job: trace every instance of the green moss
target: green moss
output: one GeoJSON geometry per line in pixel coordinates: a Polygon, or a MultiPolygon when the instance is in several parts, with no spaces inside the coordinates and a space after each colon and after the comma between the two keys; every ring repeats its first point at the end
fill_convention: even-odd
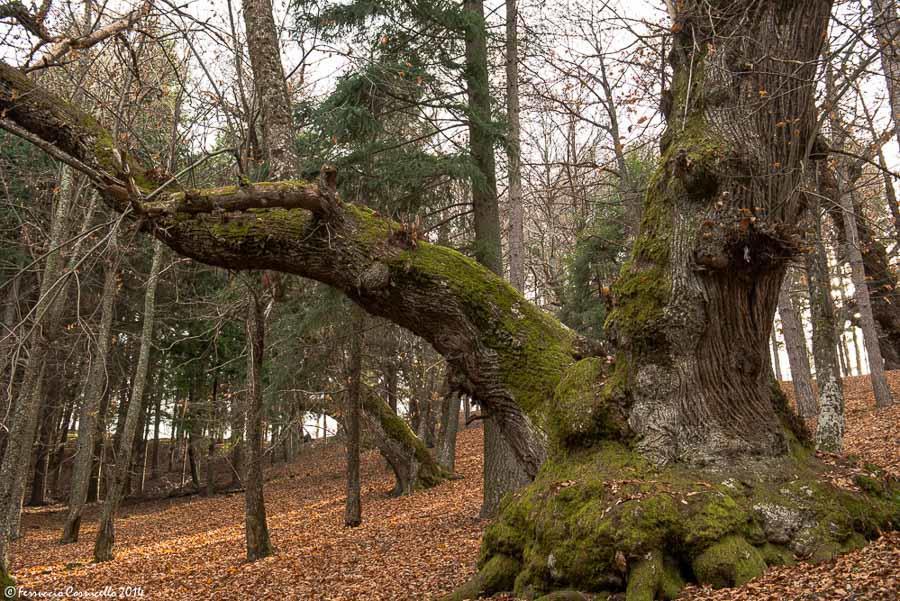
{"type": "Polygon", "coordinates": [[[662,599],[667,600],[672,600],[676,599],[685,585],[685,583],[677,566],[672,561],[665,561],[660,579],[659,588],[659,592],[662,599]]]}
{"type": "Polygon", "coordinates": [[[844,553],[863,548],[868,543],[865,537],[858,533],[854,532],[841,546],[841,552],[844,553]]]}
{"type": "Polygon", "coordinates": [[[516,576],[520,569],[522,563],[505,555],[499,554],[491,558],[484,566],[479,573],[482,579],[482,594],[487,596],[500,592],[511,591],[514,585],[516,576]]]}
{"type": "Polygon", "coordinates": [[[6,573],[0,568],[0,600],[5,601],[11,601],[17,598],[17,595],[7,595],[7,591],[11,590],[15,591],[17,584],[15,580],[11,575],[6,573]]]}
{"type": "Polygon", "coordinates": [[[479,332],[484,344],[497,353],[506,388],[511,391],[518,404],[540,425],[545,417],[540,410],[552,396],[563,373],[573,362],[574,333],[563,326],[551,316],[527,301],[503,279],[475,261],[454,250],[420,241],[415,248],[399,252],[385,262],[391,270],[393,280],[411,280],[414,284],[446,286],[461,303],[466,316],[479,332]]]}
{"type": "Polygon", "coordinates": [[[658,550],[649,553],[635,564],[629,574],[626,592],[626,601],[654,601],[663,569],[662,553],[658,550]]]}
{"type": "Polygon", "coordinates": [[[787,566],[796,564],[794,556],[789,550],[779,545],[775,545],[767,542],[758,548],[765,562],[769,566],[787,566]]]}
{"type": "Polygon", "coordinates": [[[885,496],[885,491],[886,493],[884,482],[876,478],[862,474],[859,474],[854,477],[853,481],[858,487],[864,491],[877,496],[885,496]]]}
{"type": "Polygon", "coordinates": [[[691,511],[689,515],[683,523],[685,544],[696,548],[703,548],[731,533],[741,531],[745,528],[750,519],[749,515],[731,496],[720,491],[715,491],[710,493],[696,496],[697,500],[692,501],[698,507],[691,511]]]}
{"type": "Polygon", "coordinates": [[[740,586],[763,573],[766,569],[766,565],[761,553],[743,538],[739,536],[732,535],[725,538],[711,546],[693,560],[694,573],[699,583],[712,585],[715,589],[733,586],[740,586]]]}
{"type": "Polygon", "coordinates": [[[376,420],[384,431],[386,436],[399,443],[407,449],[412,449],[416,460],[420,466],[415,484],[416,488],[430,488],[446,480],[450,475],[434,459],[423,442],[412,430],[405,420],[394,412],[384,400],[374,395],[364,395],[363,402],[364,410],[376,420]]]}
{"type": "Polygon", "coordinates": [[[603,594],[596,595],[590,597],[580,592],[572,590],[559,590],[540,597],[535,601],[590,601],[593,599],[603,599],[605,598],[603,594]]]}
{"type": "Polygon", "coordinates": [[[600,358],[593,357],[578,361],[566,371],[557,387],[549,410],[548,429],[553,440],[563,446],[569,447],[582,445],[588,446],[603,438],[618,437],[627,429],[623,418],[611,409],[606,401],[607,397],[603,392],[604,388],[603,379],[604,362],[600,358]]]}

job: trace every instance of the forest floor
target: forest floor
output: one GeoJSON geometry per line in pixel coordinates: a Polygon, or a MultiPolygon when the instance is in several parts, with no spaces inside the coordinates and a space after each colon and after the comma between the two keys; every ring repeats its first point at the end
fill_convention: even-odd
{"type": "MultiPolygon", "coordinates": [[[[90,563],[96,527],[96,507],[86,516],[79,544],[58,545],[65,507],[57,505],[27,510],[24,520],[26,537],[12,545],[13,568],[24,591],[50,593],[67,591],[107,598],[140,591],[145,599],[186,599],[409,600],[434,598],[465,582],[473,573],[485,521],[477,519],[482,489],[481,428],[469,428],[460,432],[457,465],[462,478],[405,498],[391,499],[385,495],[394,483],[384,463],[373,450],[363,457],[363,524],[354,530],[343,527],[344,496],[343,447],[339,444],[309,444],[296,462],[271,469],[266,487],[266,501],[271,535],[278,554],[251,564],[244,560],[242,494],[135,502],[124,506],[117,524],[116,559],[102,564],[90,563]]],[[[687,589],[680,598],[693,601],[758,600],[786,601],[805,600],[900,600],[900,533],[889,533],[864,548],[824,564],[776,568],[739,589],[687,589]]],[[[847,379],[847,452],[900,474],[900,401],[887,409],[875,410],[866,377],[847,379]]],[[[889,373],[896,398],[900,399],[900,372],[889,373]]]]}

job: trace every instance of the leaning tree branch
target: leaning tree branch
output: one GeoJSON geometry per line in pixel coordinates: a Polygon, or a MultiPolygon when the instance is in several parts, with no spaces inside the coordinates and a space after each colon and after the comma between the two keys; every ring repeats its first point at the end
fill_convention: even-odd
{"type": "Polygon", "coordinates": [[[427,340],[472,384],[471,394],[488,410],[532,478],[547,455],[543,432],[547,424],[549,405],[564,371],[585,352],[574,333],[528,301],[500,277],[459,252],[417,239],[414,229],[395,222],[361,206],[338,200],[334,168],[324,167],[317,182],[287,181],[239,184],[222,188],[162,194],[150,203],[145,199],[158,187],[135,157],[115,147],[111,134],[91,116],[45,90],[20,71],[0,61],[0,115],[59,156],[71,157],[80,170],[99,176],[98,191],[115,211],[135,210],[145,228],[181,255],[215,266],[231,269],[275,270],[314,279],[339,289],[370,313],[390,320],[427,340]]]}

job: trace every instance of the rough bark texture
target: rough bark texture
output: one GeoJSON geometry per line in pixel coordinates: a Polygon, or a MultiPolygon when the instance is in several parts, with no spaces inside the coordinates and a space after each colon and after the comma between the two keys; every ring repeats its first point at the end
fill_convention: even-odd
{"type": "Polygon", "coordinates": [[[800,315],[795,306],[791,293],[794,279],[789,271],[779,292],[778,305],[778,311],[781,318],[782,329],[790,367],[792,382],[800,415],[806,419],[815,416],[817,412],[817,406],[815,396],[812,389],[810,365],[804,328],[800,315]]]}
{"type": "Polygon", "coordinates": [[[290,99],[281,61],[279,43],[270,0],[246,0],[243,4],[243,14],[247,38],[247,48],[253,74],[254,85],[261,115],[262,137],[270,177],[274,179],[288,178],[296,171],[297,163],[290,99]]]}
{"type": "MultiPolygon", "coordinates": [[[[491,132],[491,105],[487,58],[486,29],[484,17],[484,4],[482,0],[467,0],[462,4],[467,18],[465,37],[465,78],[468,95],[470,152],[478,173],[472,180],[472,193],[475,235],[475,255],[478,261],[497,274],[503,274],[500,225],[494,152],[494,137],[491,132]]],[[[503,495],[526,484],[532,476],[502,435],[490,408],[488,404],[484,408],[484,496],[481,514],[484,518],[495,515],[503,495]]]]}
{"type": "Polygon", "coordinates": [[[836,335],[835,313],[831,293],[831,283],[826,254],[823,241],[820,214],[819,197],[824,191],[820,185],[820,194],[814,195],[811,202],[815,231],[811,252],[807,254],[805,259],[809,294],[813,344],[813,354],[816,370],[819,409],[816,433],[816,447],[829,452],[841,452],[844,427],[844,399],[837,352],[839,342],[836,335]]]}
{"type": "Polygon", "coordinates": [[[506,52],[507,112],[508,128],[506,144],[507,149],[509,186],[508,191],[509,219],[508,241],[509,253],[509,281],[520,293],[525,291],[525,255],[523,195],[521,176],[521,158],[520,141],[521,135],[519,89],[518,14],[517,0],[506,0],[506,52]]]}
{"type": "MultiPolygon", "coordinates": [[[[790,550],[825,558],[900,520],[893,483],[877,483],[884,496],[840,492],[823,483],[821,468],[798,441],[803,433],[769,380],[766,345],[786,262],[801,244],[796,227],[803,209],[800,181],[810,149],[815,152],[814,73],[831,5],[827,0],[728,2],[687,1],[679,4],[673,96],[661,167],[650,186],[635,251],[616,287],[617,302],[610,319],[620,344],[613,372],[555,320],[539,311],[494,273],[457,253],[419,240],[405,228],[334,196],[328,172],[319,185],[285,181],[276,186],[285,202],[303,198],[309,211],[283,208],[252,190],[221,189],[216,198],[260,201],[251,211],[217,214],[186,210],[206,192],[170,196],[147,206],[106,176],[95,179],[112,205],[122,208],[134,201],[146,217],[146,227],[182,254],[231,269],[275,269],[310,277],[339,288],[372,313],[391,319],[427,339],[466,379],[473,395],[488,409],[535,482],[510,499],[486,535],[476,593],[514,588],[534,592],[564,588],[624,592],[627,587],[677,590],[682,576],[721,586],[750,578],[790,550]],[[691,566],[665,570],[672,548],[691,566]],[[686,469],[685,463],[708,465],[703,469],[686,469]]],[[[99,128],[87,117],[44,94],[29,94],[35,87],[0,66],[0,106],[15,123],[95,169],[115,172],[102,153],[93,151],[99,128]]]]}
{"type": "Polygon", "coordinates": [[[253,561],[272,555],[274,551],[268,532],[263,490],[262,456],[264,432],[262,426],[263,403],[262,388],[262,367],[265,344],[265,317],[263,300],[251,293],[247,322],[248,368],[247,447],[245,483],[245,535],[248,560],[253,561]]]}
{"type": "Polygon", "coordinates": [[[87,501],[93,463],[93,452],[101,401],[107,391],[108,381],[107,362],[111,340],[111,331],[117,287],[118,263],[116,238],[118,234],[114,233],[110,256],[105,268],[104,283],[101,299],[101,316],[96,338],[97,342],[79,413],[78,426],[78,434],[70,484],[69,505],[60,543],[72,543],[78,540],[84,505],[87,501]]]}
{"type": "Polygon", "coordinates": [[[805,207],[801,193],[803,165],[817,151],[813,79],[830,2],[809,0],[801,2],[704,3],[686,2],[679,11],[673,50],[674,77],[660,169],[650,182],[641,227],[632,256],[614,288],[617,303],[608,319],[624,350],[618,355],[611,389],[620,388],[629,400],[629,424],[637,435],[637,447],[660,463],[679,459],[704,464],[743,455],[771,456],[783,454],[788,446],[773,408],[767,354],[769,330],[787,260],[796,253],[801,236],[797,226],[805,207]]]}
{"type": "MultiPolygon", "coordinates": [[[[0,528],[0,582],[9,577],[8,540],[18,537],[19,519],[27,472],[41,408],[46,355],[49,351],[58,316],[57,312],[63,303],[56,302],[59,291],[58,281],[63,269],[63,258],[59,250],[48,254],[44,262],[37,304],[34,310],[37,316],[31,330],[29,352],[24,374],[17,401],[13,404],[13,413],[9,421],[10,431],[0,467],[0,528]]],[[[64,169],[53,217],[48,244],[50,249],[57,249],[66,238],[69,215],[74,196],[71,192],[71,171],[64,169]]]]}
{"type": "Polygon", "coordinates": [[[141,416],[144,412],[144,393],[149,367],[150,353],[152,348],[155,317],[156,289],[166,248],[157,240],[154,244],[152,264],[145,291],[140,349],[137,361],[128,408],[122,428],[110,485],[101,513],[93,554],[96,562],[108,561],[113,558],[113,549],[115,542],[115,517],[126,486],[129,480],[132,454],[141,416]]]}
{"type": "Polygon", "coordinates": [[[448,369],[446,374],[442,392],[441,413],[441,420],[436,447],[436,462],[449,473],[453,474],[455,470],[456,442],[458,432],[460,415],[460,408],[463,392],[462,387],[457,384],[457,377],[452,369],[448,369]]]}
{"type": "Polygon", "coordinates": [[[851,193],[840,191],[839,195],[843,214],[846,237],[845,249],[851,269],[851,278],[854,285],[854,295],[857,309],[860,315],[860,326],[863,332],[863,337],[870,368],[870,376],[877,407],[884,407],[892,404],[892,397],[884,372],[884,362],[882,358],[876,325],[873,314],[857,226],[857,219],[851,193]]]}
{"type": "Polygon", "coordinates": [[[346,434],[346,497],[344,521],[345,526],[354,527],[361,525],[360,454],[360,440],[362,393],[362,362],[365,316],[361,309],[353,307],[353,332],[350,351],[348,381],[346,397],[346,416],[344,422],[346,434]]]}

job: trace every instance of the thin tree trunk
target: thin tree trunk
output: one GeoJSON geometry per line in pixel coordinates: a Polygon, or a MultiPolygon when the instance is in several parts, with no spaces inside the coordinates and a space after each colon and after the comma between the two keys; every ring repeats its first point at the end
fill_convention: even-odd
{"type": "Polygon", "coordinates": [[[883,73],[886,81],[895,134],[898,144],[900,144],[900,19],[897,8],[896,0],[872,0],[873,21],[876,37],[880,48],[883,73]]]}
{"type": "Polygon", "coordinates": [[[72,543],[78,540],[83,508],[88,499],[97,438],[101,421],[100,408],[108,394],[109,379],[107,366],[112,334],[111,330],[118,287],[118,232],[112,232],[111,237],[111,245],[105,268],[104,283],[101,299],[101,317],[96,339],[97,343],[86,385],[78,420],[78,436],[71,477],[68,510],[60,543],[72,543]]]}
{"type": "Polygon", "coordinates": [[[133,445],[141,415],[144,408],[143,398],[149,367],[150,353],[152,346],[155,314],[156,291],[164,253],[164,246],[157,240],[153,246],[154,251],[151,269],[146,286],[140,347],[128,410],[123,424],[115,465],[106,499],[102,511],[93,554],[96,562],[112,560],[115,540],[115,518],[130,471],[133,445]]]}
{"type": "Polygon", "coordinates": [[[508,131],[507,136],[508,178],[509,224],[508,242],[509,248],[509,280],[514,287],[522,293],[525,288],[525,252],[524,229],[524,211],[521,175],[521,150],[520,146],[521,134],[519,92],[518,11],[517,0],[506,0],[506,62],[508,131]]]}
{"type": "Polygon", "coordinates": [[[783,334],[785,341],[798,410],[801,416],[805,418],[810,418],[815,416],[817,412],[816,400],[812,390],[809,359],[802,322],[791,297],[790,292],[794,279],[789,272],[779,293],[778,308],[783,328],[783,334]]]}
{"type": "Polygon", "coordinates": [[[773,368],[775,377],[777,381],[783,381],[783,377],[781,367],[779,345],[775,329],[773,326],[771,334],[771,344],[773,359],[773,368]]]}
{"type": "Polygon", "coordinates": [[[455,472],[456,441],[459,424],[460,405],[462,394],[460,387],[456,385],[452,369],[448,367],[444,383],[441,410],[441,420],[436,453],[437,462],[451,474],[455,472]]]}
{"type": "Polygon", "coordinates": [[[65,412],[62,419],[56,438],[50,462],[50,474],[51,480],[48,485],[48,489],[54,498],[60,498],[59,482],[69,434],[73,424],[72,420],[74,413],[76,403],[76,399],[70,399],[66,404],[65,412]]]}
{"type": "MultiPolygon", "coordinates": [[[[470,154],[480,173],[472,182],[472,191],[475,237],[475,255],[479,262],[498,275],[503,274],[497,194],[495,160],[493,152],[494,139],[489,127],[492,115],[488,72],[486,34],[483,0],[465,0],[463,5],[467,20],[465,40],[466,69],[465,74],[468,96],[470,154]]],[[[495,515],[503,495],[522,486],[530,481],[529,476],[490,415],[486,413],[484,428],[484,496],[481,515],[486,517],[495,515]]]]}
{"type": "MultiPolygon", "coordinates": [[[[48,318],[59,292],[57,280],[62,273],[63,265],[60,250],[55,250],[46,255],[41,281],[34,322],[29,336],[30,346],[22,386],[10,420],[10,432],[0,468],[0,584],[9,579],[9,541],[19,535],[19,519],[27,472],[41,407],[45,357],[50,347],[51,325],[48,318]]],[[[60,192],[57,196],[57,205],[53,215],[48,245],[52,249],[58,249],[66,237],[70,210],[74,197],[72,190],[72,173],[65,167],[60,180],[60,192]]]]}
{"type": "Polygon", "coordinates": [[[59,387],[55,386],[50,396],[54,399],[51,403],[49,398],[45,400],[40,421],[40,427],[34,452],[31,489],[27,505],[32,506],[41,506],[46,503],[47,479],[49,468],[51,441],[54,437],[55,431],[55,426],[59,420],[60,402],[58,391],[59,387]]]}
{"type": "Polygon", "coordinates": [[[345,419],[347,463],[346,468],[346,498],[344,524],[348,527],[355,527],[361,525],[360,454],[362,360],[366,319],[364,311],[354,305],[351,309],[352,313],[352,327],[348,384],[346,396],[346,410],[347,414],[345,419]]]}
{"type": "Polygon", "coordinates": [[[814,220],[815,234],[812,241],[813,249],[805,257],[810,305],[814,357],[819,408],[816,435],[816,444],[819,449],[831,452],[841,452],[844,427],[844,401],[839,362],[836,350],[839,345],[836,335],[835,316],[827,258],[823,242],[818,196],[814,196],[811,211],[814,220]]]}
{"type": "Polygon", "coordinates": [[[262,464],[263,442],[262,415],[263,411],[262,368],[265,345],[265,317],[263,300],[256,295],[254,290],[249,290],[249,311],[246,323],[248,354],[248,402],[247,425],[247,448],[245,484],[245,534],[248,560],[253,561],[272,555],[275,551],[269,537],[263,491],[263,479],[262,464]]]}
{"type": "Polygon", "coordinates": [[[868,287],[866,281],[862,254],[859,245],[859,238],[852,194],[839,191],[841,204],[843,212],[847,243],[846,250],[850,265],[856,305],[860,315],[860,322],[869,363],[871,381],[877,407],[888,407],[893,401],[884,371],[884,362],[881,355],[877,329],[873,316],[868,287]]]}
{"type": "Polygon", "coordinates": [[[162,399],[163,394],[161,390],[157,395],[154,412],[153,440],[150,467],[150,479],[154,480],[158,478],[159,474],[160,444],[160,433],[161,421],[162,399]]]}

